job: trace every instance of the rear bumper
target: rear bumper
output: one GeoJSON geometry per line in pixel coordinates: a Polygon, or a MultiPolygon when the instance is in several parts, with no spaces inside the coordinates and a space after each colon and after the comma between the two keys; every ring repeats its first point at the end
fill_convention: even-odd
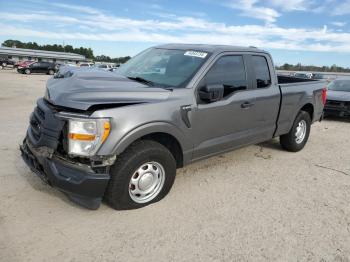
{"type": "Polygon", "coordinates": [[[53,155],[51,157],[45,154],[45,150],[35,148],[25,139],[22,146],[20,148],[23,159],[33,172],[34,172],[43,180],[52,186],[66,193],[71,200],[89,209],[97,209],[100,205],[103,196],[110,178],[109,174],[97,174],[90,168],[86,166],[82,166],[68,162],[53,155]]]}
{"type": "Polygon", "coordinates": [[[345,117],[350,117],[350,109],[342,108],[333,108],[325,107],[324,111],[324,115],[326,116],[330,116],[345,117]]]}

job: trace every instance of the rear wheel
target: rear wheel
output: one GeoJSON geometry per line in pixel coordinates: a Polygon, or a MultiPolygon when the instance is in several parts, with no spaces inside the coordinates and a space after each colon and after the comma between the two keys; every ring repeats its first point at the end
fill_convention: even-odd
{"type": "Polygon", "coordinates": [[[4,63],[3,61],[2,66],[4,69],[7,65],[7,63],[5,62],[4,63]]]}
{"type": "Polygon", "coordinates": [[[280,136],[280,143],[282,147],[288,151],[293,152],[297,152],[303,149],[308,140],[309,134],[310,134],[311,124],[311,120],[310,116],[307,112],[303,111],[300,111],[297,116],[289,133],[284,135],[280,136]]]}
{"type": "Polygon", "coordinates": [[[118,157],[116,162],[111,169],[111,178],[105,194],[105,201],[114,208],[118,210],[134,209],[142,207],[158,201],[165,197],[170,190],[174,182],[176,171],[176,162],[173,156],[167,148],[157,142],[149,140],[140,140],[131,145],[128,149],[118,157]]]}
{"type": "Polygon", "coordinates": [[[50,69],[48,72],[49,75],[53,75],[54,74],[54,70],[50,69]]]}
{"type": "Polygon", "coordinates": [[[29,69],[25,69],[24,73],[25,71],[25,75],[26,73],[27,75],[31,74],[31,70],[29,69]]]}

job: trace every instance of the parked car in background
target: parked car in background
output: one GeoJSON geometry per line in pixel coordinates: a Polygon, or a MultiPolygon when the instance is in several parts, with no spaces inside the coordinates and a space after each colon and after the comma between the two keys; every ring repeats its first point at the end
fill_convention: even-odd
{"type": "Polygon", "coordinates": [[[294,74],[293,76],[297,78],[310,79],[312,79],[312,73],[297,73],[299,72],[295,73],[294,74]]]}
{"type": "Polygon", "coordinates": [[[110,71],[113,72],[117,71],[119,69],[120,65],[121,64],[117,64],[113,65],[110,71]]]}
{"type": "Polygon", "coordinates": [[[114,74],[100,70],[81,70],[73,68],[58,72],[55,77],[48,80],[45,97],[39,99],[30,120],[30,124],[21,148],[23,159],[43,180],[67,193],[72,200],[91,209],[98,208],[103,197],[107,203],[116,209],[130,209],[139,208],[158,201],[165,197],[173,185],[177,168],[199,160],[245,146],[280,137],[281,146],[288,151],[296,152],[303,149],[308,140],[312,123],[320,120],[326,100],[325,82],[308,79],[295,84],[295,79],[278,79],[270,54],[256,48],[242,48],[230,46],[171,44],[151,48],[132,58],[114,74]]]}
{"type": "Polygon", "coordinates": [[[79,66],[82,67],[92,67],[95,65],[92,63],[80,63],[79,66]]]}
{"type": "Polygon", "coordinates": [[[36,62],[37,61],[25,60],[23,61],[19,61],[15,63],[14,67],[17,68],[21,68],[36,62]]]}
{"type": "Polygon", "coordinates": [[[0,57],[0,69],[5,68],[9,66],[13,67],[15,64],[16,63],[12,60],[4,57],[0,57]]]}
{"type": "Polygon", "coordinates": [[[350,116],[350,80],[343,79],[345,80],[335,80],[330,83],[327,87],[328,88],[328,92],[327,101],[324,110],[324,115],[327,116],[333,116],[346,117],[350,116]]]}
{"type": "Polygon", "coordinates": [[[100,65],[96,65],[96,68],[106,71],[113,71],[113,69],[112,65],[108,64],[98,64],[100,65]]]}
{"type": "Polygon", "coordinates": [[[318,80],[327,79],[327,78],[324,74],[316,73],[312,73],[312,79],[318,80]]]}
{"type": "Polygon", "coordinates": [[[68,62],[66,63],[57,63],[59,64],[56,63],[59,69],[60,66],[61,67],[67,66],[68,67],[79,67],[79,65],[75,63],[68,62]]]}
{"type": "Polygon", "coordinates": [[[45,73],[51,75],[53,75],[58,70],[58,66],[54,63],[48,62],[36,62],[34,63],[33,63],[17,69],[18,72],[23,74],[40,73],[45,73]]]}

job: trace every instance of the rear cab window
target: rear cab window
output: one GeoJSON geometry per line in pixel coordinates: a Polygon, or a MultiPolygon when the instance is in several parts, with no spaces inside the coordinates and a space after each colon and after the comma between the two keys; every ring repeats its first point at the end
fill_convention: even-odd
{"type": "Polygon", "coordinates": [[[253,55],[252,57],[252,61],[253,67],[255,74],[256,87],[259,88],[266,88],[270,86],[272,82],[271,81],[271,76],[269,68],[268,62],[265,56],[257,55],[253,55]]]}

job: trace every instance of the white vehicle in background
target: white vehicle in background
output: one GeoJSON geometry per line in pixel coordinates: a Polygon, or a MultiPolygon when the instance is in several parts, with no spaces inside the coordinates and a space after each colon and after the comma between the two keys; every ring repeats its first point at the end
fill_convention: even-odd
{"type": "Polygon", "coordinates": [[[94,65],[94,63],[80,63],[79,66],[82,67],[93,67],[94,65]]]}
{"type": "Polygon", "coordinates": [[[78,67],[78,65],[73,63],[68,63],[64,65],[67,65],[65,66],[74,67],[78,67]]]}
{"type": "Polygon", "coordinates": [[[113,71],[113,66],[110,64],[100,64],[95,66],[98,67],[96,68],[106,71],[113,71]]]}
{"type": "Polygon", "coordinates": [[[311,73],[303,73],[297,72],[293,74],[293,77],[305,79],[311,79],[313,78],[313,74],[311,73]]]}

